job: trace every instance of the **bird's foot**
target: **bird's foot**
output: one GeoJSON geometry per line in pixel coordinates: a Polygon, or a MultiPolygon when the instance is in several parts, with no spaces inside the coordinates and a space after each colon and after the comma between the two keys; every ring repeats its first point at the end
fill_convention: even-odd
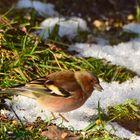
{"type": "Polygon", "coordinates": [[[62,119],[63,120],[67,122],[69,122],[63,115],[59,113],[59,115],[62,119]]]}
{"type": "MultiPolygon", "coordinates": [[[[60,113],[58,114],[62,119],[62,121],[70,122],[60,113]]],[[[59,117],[55,117],[57,116],[52,112],[51,113],[53,120],[57,120],[58,118],[59,117]]]]}

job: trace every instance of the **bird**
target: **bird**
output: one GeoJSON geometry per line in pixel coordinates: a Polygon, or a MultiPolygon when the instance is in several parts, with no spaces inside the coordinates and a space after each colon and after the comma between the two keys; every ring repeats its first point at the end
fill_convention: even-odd
{"type": "Polygon", "coordinates": [[[18,87],[14,88],[1,90],[0,93],[13,93],[15,92],[20,95],[35,99],[44,109],[46,109],[51,112],[55,112],[62,113],[69,112],[78,108],[82,106],[87,100],[91,95],[94,90],[102,91],[103,89],[101,85],[100,84],[99,79],[95,75],[88,71],[84,70],[76,71],[67,70],[63,71],[59,71],[51,73],[42,78],[37,79],[30,82],[26,84],[22,87],[18,87]]]}

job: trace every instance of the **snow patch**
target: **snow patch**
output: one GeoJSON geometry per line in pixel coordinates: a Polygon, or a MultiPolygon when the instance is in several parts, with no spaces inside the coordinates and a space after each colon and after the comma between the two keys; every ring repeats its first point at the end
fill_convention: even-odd
{"type": "Polygon", "coordinates": [[[50,33],[51,33],[56,25],[60,26],[59,27],[59,29],[58,33],[60,37],[64,37],[65,36],[69,38],[70,39],[74,38],[78,33],[78,31],[88,31],[88,28],[86,23],[83,19],[79,18],[72,17],[70,18],[62,18],[56,17],[54,18],[48,18],[41,23],[41,27],[39,28],[43,29],[39,31],[38,34],[44,39],[48,38],[50,33]]]}
{"type": "Polygon", "coordinates": [[[53,16],[58,16],[59,15],[58,12],[57,13],[54,9],[54,5],[49,3],[45,3],[38,1],[23,0],[20,0],[17,4],[17,6],[16,7],[21,9],[22,8],[31,8],[35,9],[38,13],[40,15],[44,17],[53,16]]]}
{"type": "Polygon", "coordinates": [[[87,57],[104,58],[114,64],[124,66],[134,71],[139,74],[140,74],[140,39],[135,39],[135,40],[124,43],[120,43],[120,44],[114,46],[106,45],[90,44],[84,43],[80,43],[72,44],[69,48],[69,50],[74,50],[78,52],[80,54],[77,56],[87,57]]]}

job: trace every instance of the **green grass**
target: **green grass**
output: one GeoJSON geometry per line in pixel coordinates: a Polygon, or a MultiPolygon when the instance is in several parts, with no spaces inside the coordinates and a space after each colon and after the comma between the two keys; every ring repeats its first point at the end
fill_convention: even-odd
{"type": "Polygon", "coordinates": [[[140,22],[140,8],[139,4],[136,4],[136,21],[139,22],[140,22]]]}
{"type": "MultiPolygon", "coordinates": [[[[104,114],[104,113],[100,106],[100,102],[98,102],[98,115],[97,119],[89,124],[84,130],[87,133],[85,134],[87,139],[95,139],[100,140],[104,139],[115,140],[120,140],[122,139],[115,136],[110,132],[113,130],[108,130],[107,132],[106,128],[107,124],[109,124],[114,121],[119,123],[120,124],[127,124],[128,126],[131,125],[131,131],[135,133],[137,127],[139,129],[140,115],[140,106],[138,105],[136,100],[126,100],[124,103],[113,106],[108,107],[108,109],[107,114],[104,114]]],[[[138,130],[138,135],[139,133],[139,131],[138,130]]],[[[127,127],[126,129],[128,129],[127,127]]]]}
{"type": "Polygon", "coordinates": [[[126,121],[134,120],[138,120],[136,121],[140,120],[140,106],[139,106],[135,103],[138,101],[134,100],[129,100],[125,101],[123,104],[115,105],[117,106],[112,106],[108,107],[108,113],[109,117],[113,120],[119,121],[122,120],[128,120],[126,121]]]}
{"type": "Polygon", "coordinates": [[[97,107],[98,112],[98,116],[96,120],[92,122],[83,130],[85,133],[85,140],[90,140],[88,139],[92,140],[96,139],[97,140],[120,140],[122,139],[116,136],[111,133],[112,130],[106,130],[107,123],[108,124],[111,122],[107,120],[108,116],[104,114],[104,113],[100,106],[100,102],[98,102],[98,109],[97,107]]]}
{"type": "Polygon", "coordinates": [[[19,139],[29,140],[31,139],[36,140],[40,139],[38,140],[46,140],[48,139],[43,137],[39,134],[50,124],[44,122],[40,120],[37,120],[33,123],[26,123],[24,126],[19,123],[18,121],[7,118],[1,115],[0,118],[1,116],[0,127],[0,139],[3,140],[10,140],[8,139],[12,140],[19,139]]]}
{"type": "MultiPolygon", "coordinates": [[[[17,27],[18,28],[14,28],[16,27],[5,30],[3,29],[4,33],[2,35],[1,33],[0,64],[0,76],[1,74],[0,83],[0,87],[12,87],[17,85],[24,84],[27,82],[37,78],[45,76],[45,75],[54,71],[65,70],[78,70],[85,69],[90,71],[94,73],[105,81],[109,82],[114,81],[119,81],[120,83],[134,77],[136,74],[133,72],[124,67],[113,65],[105,60],[101,59],[93,58],[78,58],[63,52],[64,51],[55,51],[51,49],[50,45],[46,45],[46,44],[37,37],[23,32],[17,27]]],[[[55,43],[56,47],[58,45],[60,46],[59,42],[55,43]]],[[[53,41],[52,45],[54,45],[53,41]]]]}

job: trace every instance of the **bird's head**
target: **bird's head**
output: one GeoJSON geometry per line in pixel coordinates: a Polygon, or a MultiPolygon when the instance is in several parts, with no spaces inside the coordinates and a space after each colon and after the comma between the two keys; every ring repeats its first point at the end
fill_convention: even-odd
{"type": "Polygon", "coordinates": [[[96,76],[89,72],[85,71],[78,71],[76,72],[75,73],[75,77],[77,81],[81,87],[84,92],[88,94],[88,93],[91,94],[94,89],[99,90],[97,91],[102,91],[103,89],[100,84],[99,80],[96,76]]]}

